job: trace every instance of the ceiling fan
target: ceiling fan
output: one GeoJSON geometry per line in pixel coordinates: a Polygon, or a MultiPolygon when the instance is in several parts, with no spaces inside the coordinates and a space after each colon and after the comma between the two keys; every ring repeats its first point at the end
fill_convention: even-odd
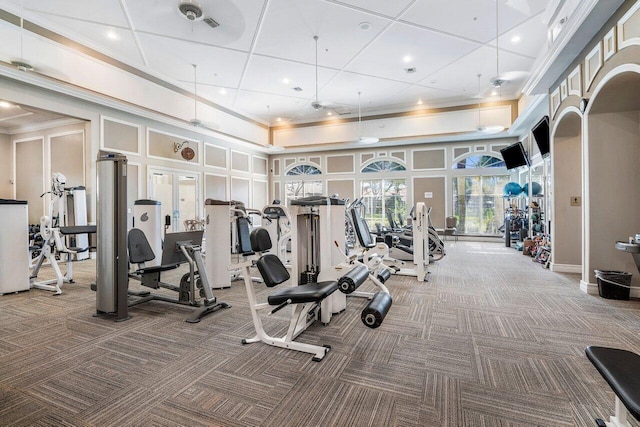
{"type": "Polygon", "coordinates": [[[500,37],[499,28],[499,6],[500,2],[496,1],[495,19],[496,25],[496,75],[492,78],[489,81],[490,86],[483,91],[479,90],[476,96],[478,98],[483,98],[491,96],[502,96],[502,89],[516,80],[522,79],[528,76],[530,72],[522,71],[511,71],[500,73],[500,53],[499,35],[500,37]]]}
{"type": "MultiPolygon", "coordinates": [[[[329,109],[333,109],[337,108],[344,107],[344,105],[326,101],[319,101],[319,97],[318,70],[318,43],[319,37],[316,35],[314,35],[315,47],[315,97],[310,105],[314,110],[319,111],[326,108],[329,109]]],[[[343,113],[336,111],[337,114],[341,115],[345,113],[343,113]]]]}
{"type": "MultiPolygon", "coordinates": [[[[501,132],[504,130],[504,126],[498,125],[489,126],[481,124],[481,105],[479,99],[478,104],[478,108],[477,112],[478,117],[477,122],[476,131],[483,134],[493,134],[501,132]]],[[[481,82],[480,84],[482,74],[478,74],[478,87],[480,91],[481,82]]]]}
{"type": "Polygon", "coordinates": [[[359,90],[358,95],[358,132],[359,138],[354,142],[364,145],[369,144],[373,144],[379,142],[379,138],[375,137],[367,136],[362,136],[362,129],[361,100],[361,93],[359,90]]]}
{"type": "Polygon", "coordinates": [[[203,9],[200,4],[194,1],[190,0],[186,0],[179,3],[178,10],[182,15],[184,17],[191,22],[202,21],[208,25],[212,28],[216,28],[220,26],[220,24],[212,18],[204,15],[203,9]]]}
{"type": "Polygon", "coordinates": [[[206,128],[212,130],[216,130],[219,126],[212,122],[206,122],[199,119],[197,115],[198,96],[197,95],[197,64],[192,64],[194,71],[194,90],[193,94],[194,108],[194,117],[188,121],[192,126],[206,128]]]}

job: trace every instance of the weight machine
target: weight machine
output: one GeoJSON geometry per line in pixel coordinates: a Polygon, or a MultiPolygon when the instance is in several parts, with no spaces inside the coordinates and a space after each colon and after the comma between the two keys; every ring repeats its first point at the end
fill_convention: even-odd
{"type": "MultiPolygon", "coordinates": [[[[291,277],[281,260],[274,254],[264,252],[272,248],[269,232],[263,228],[258,228],[252,231],[250,238],[252,249],[261,256],[255,261],[246,261],[241,265],[245,269],[244,278],[256,335],[251,338],[242,340],[243,345],[260,341],[272,346],[313,354],[313,361],[320,362],[330,350],[330,346],[304,343],[294,340],[318,319],[318,308],[322,311],[325,301],[337,294],[345,298],[345,293],[354,293],[357,288],[369,279],[382,290],[371,295],[371,300],[361,313],[362,323],[371,328],[378,328],[391,307],[392,299],[387,289],[378,278],[373,277],[368,268],[353,258],[333,268],[329,268],[318,272],[319,276],[345,273],[335,280],[311,280],[317,270],[303,272],[301,278],[306,278],[306,282],[286,287],[268,295],[266,302],[258,302],[254,283],[249,276],[249,269],[255,265],[258,269],[267,287],[274,287],[288,281],[291,277]],[[286,334],[281,337],[272,337],[265,331],[260,313],[267,310],[270,316],[291,304],[293,308],[286,334]],[[343,292],[336,292],[339,288],[343,292]]],[[[319,204],[319,200],[306,200],[304,206],[330,206],[319,204]]],[[[344,257],[338,242],[334,242],[337,248],[338,258],[344,257]]],[[[315,215],[312,209],[304,215],[315,215]]],[[[369,294],[362,293],[358,296],[368,297],[369,294]]]]}
{"type": "Polygon", "coordinates": [[[213,289],[222,289],[230,287],[232,281],[240,278],[241,269],[235,265],[241,262],[245,257],[253,255],[249,238],[251,223],[249,215],[263,215],[260,211],[245,208],[244,203],[237,201],[224,201],[212,199],[206,199],[205,204],[206,257],[205,262],[207,274],[211,279],[211,285],[213,289]]]}
{"type": "MultiPolygon", "coordinates": [[[[127,157],[121,154],[101,151],[97,160],[98,186],[97,190],[98,252],[96,268],[96,307],[97,315],[116,315],[115,321],[128,320],[128,307],[153,300],[176,303],[200,308],[193,317],[188,318],[187,322],[198,322],[203,316],[220,308],[229,308],[228,304],[216,301],[210,286],[201,254],[201,244],[203,231],[166,234],[162,249],[161,265],[146,266],[146,262],[153,261],[157,257],[142,230],[134,228],[127,234],[127,157]],[[143,286],[156,289],[163,287],[180,293],[178,299],[152,294],[148,292],[129,292],[129,276],[140,281],[143,286]],[[185,262],[189,264],[189,273],[183,274],[179,287],[161,281],[161,273],[176,268],[185,262]],[[131,262],[138,265],[136,271],[129,275],[129,257],[131,262]],[[198,300],[197,294],[204,299],[202,306],[198,300]],[[139,297],[129,302],[129,296],[139,297]]],[[[162,227],[159,218],[152,222],[162,227]]],[[[161,209],[157,209],[158,217],[161,209]]]]}
{"type": "Polygon", "coordinates": [[[267,220],[263,226],[269,233],[270,238],[273,244],[274,253],[280,258],[285,265],[289,265],[290,261],[288,255],[292,232],[292,221],[289,209],[285,206],[280,204],[280,200],[275,200],[272,204],[264,207],[262,211],[263,217],[267,220]]]}
{"type": "MultiPolygon", "coordinates": [[[[30,286],[34,288],[52,291],[59,296],[62,292],[61,288],[64,283],[73,283],[73,268],[72,257],[89,252],[87,234],[96,233],[96,226],[85,225],[64,226],[65,221],[65,191],[66,177],[59,173],[53,173],[51,193],[52,197],[48,210],[48,214],[41,217],[39,234],[42,239],[42,247],[31,271],[30,278],[30,286]],[[38,275],[45,261],[54,269],[55,278],[37,281],[38,275]],[[63,274],[59,264],[58,258],[65,258],[66,272],[63,274]],[[77,244],[83,242],[87,245],[83,247],[67,246],[67,241],[77,244]]],[[[79,207],[82,199],[85,204],[85,219],[86,217],[86,196],[83,196],[85,187],[80,187],[81,189],[74,193],[79,207]]],[[[75,218],[80,219],[78,210],[75,218]]]]}

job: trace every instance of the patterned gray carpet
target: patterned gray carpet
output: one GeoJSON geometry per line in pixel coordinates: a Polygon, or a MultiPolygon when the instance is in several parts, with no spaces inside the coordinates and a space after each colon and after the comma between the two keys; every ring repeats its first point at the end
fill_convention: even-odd
{"type": "MultiPolygon", "coordinates": [[[[184,322],[191,312],[188,308],[156,301],[130,308],[131,319],[121,323],[95,316],[95,295],[88,286],[96,278],[94,261],[75,262],[76,284],[65,284],[61,297],[39,289],[0,297],[0,425],[36,426],[212,426],[525,426],[594,426],[593,416],[607,417],[613,413],[614,395],[583,354],[587,344],[614,346],[640,352],[640,301],[610,301],[580,293],[577,276],[552,273],[514,250],[495,243],[448,242],[448,256],[433,266],[430,283],[395,277],[388,281],[394,303],[383,325],[374,331],[363,326],[359,316],[365,300],[350,298],[347,311],[335,317],[328,326],[315,325],[298,339],[305,342],[332,345],[332,351],[318,364],[309,355],[256,343],[243,346],[240,339],[254,335],[243,282],[234,282],[232,289],[215,291],[217,298],[231,303],[233,307],[210,315],[197,325],[184,322]]],[[[287,308],[264,324],[270,332],[282,331],[286,326],[287,308]]]]}

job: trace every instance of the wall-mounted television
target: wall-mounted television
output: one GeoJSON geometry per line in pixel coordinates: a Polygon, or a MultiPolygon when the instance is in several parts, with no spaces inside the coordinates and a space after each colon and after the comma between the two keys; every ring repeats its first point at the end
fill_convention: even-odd
{"type": "Polygon", "coordinates": [[[502,156],[506,166],[508,170],[523,166],[528,166],[529,162],[525,151],[523,146],[521,142],[518,142],[500,150],[502,156]]]}
{"type": "Polygon", "coordinates": [[[549,155],[550,149],[549,121],[549,116],[544,116],[532,129],[532,133],[540,152],[542,157],[549,155]]]}

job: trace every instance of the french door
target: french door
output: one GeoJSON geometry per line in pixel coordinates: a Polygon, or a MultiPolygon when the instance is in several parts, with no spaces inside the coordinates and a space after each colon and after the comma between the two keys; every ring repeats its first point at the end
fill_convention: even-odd
{"type": "Polygon", "coordinates": [[[199,174],[191,172],[170,170],[149,167],[149,196],[150,198],[161,202],[161,212],[164,219],[168,214],[171,218],[171,225],[167,231],[179,232],[180,231],[185,231],[185,221],[190,220],[200,220],[199,199],[199,174]]]}

